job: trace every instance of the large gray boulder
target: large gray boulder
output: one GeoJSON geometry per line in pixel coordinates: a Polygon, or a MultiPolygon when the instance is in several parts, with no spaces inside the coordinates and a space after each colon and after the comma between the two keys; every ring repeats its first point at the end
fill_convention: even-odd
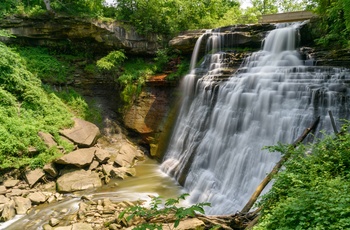
{"type": "Polygon", "coordinates": [[[100,135],[100,131],[98,127],[94,124],[90,122],[78,118],[74,118],[74,123],[75,121],[74,127],[67,129],[61,130],[60,133],[63,136],[67,138],[76,144],[80,147],[90,147],[94,145],[100,135]]]}
{"type": "Polygon", "coordinates": [[[82,168],[86,166],[90,165],[94,158],[95,154],[95,152],[99,150],[99,149],[95,147],[90,147],[92,148],[79,149],[72,152],[63,156],[55,161],[56,164],[71,165],[78,166],[76,167],[82,168]]]}
{"type": "Polygon", "coordinates": [[[102,183],[98,173],[88,170],[87,171],[83,170],[78,170],[76,171],[68,172],[57,179],[56,183],[57,185],[57,191],[67,193],[77,191],[100,187],[102,186],[102,183]]]}

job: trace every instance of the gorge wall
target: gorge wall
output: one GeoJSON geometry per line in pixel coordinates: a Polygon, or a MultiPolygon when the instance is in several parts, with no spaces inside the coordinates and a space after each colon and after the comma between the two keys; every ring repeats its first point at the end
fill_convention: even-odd
{"type": "MultiPolygon", "coordinates": [[[[120,22],[91,20],[55,15],[47,15],[38,17],[13,16],[0,20],[0,29],[4,29],[14,34],[15,38],[0,38],[2,42],[34,46],[56,47],[60,46],[63,51],[71,46],[79,47],[90,51],[98,56],[105,56],[109,51],[123,49],[127,55],[146,57],[154,56],[157,50],[167,47],[180,51],[181,55],[190,57],[197,40],[207,30],[186,31],[171,39],[157,34],[150,34],[146,36],[139,35],[133,27],[120,22]]],[[[123,124],[142,145],[148,146],[152,155],[160,157],[161,141],[165,142],[164,133],[171,129],[171,118],[176,116],[175,106],[178,101],[178,83],[170,83],[154,77],[147,81],[142,93],[134,105],[127,110],[118,118],[123,124]]],[[[236,25],[219,28],[214,30],[225,34],[225,38],[230,40],[227,48],[233,50],[228,58],[232,68],[227,74],[228,75],[235,71],[241,64],[246,55],[260,48],[267,33],[275,28],[275,24],[257,24],[253,25],[236,25]]],[[[301,42],[299,46],[302,54],[317,63],[324,65],[350,67],[350,51],[344,50],[331,51],[315,48],[314,41],[317,35],[316,29],[317,20],[310,23],[305,23],[300,29],[299,34],[301,42]]],[[[72,84],[79,83],[79,87],[89,88],[89,97],[94,97],[93,89],[99,87],[110,86],[112,79],[101,79],[101,76],[94,76],[86,82],[87,74],[82,71],[72,84]],[[90,86],[82,86],[81,82],[84,82],[90,86]]],[[[104,93],[108,103],[119,103],[115,100],[108,100],[108,93],[104,93]]],[[[109,97],[114,97],[118,88],[112,89],[107,90],[114,93],[109,97]]],[[[119,106],[113,105],[111,109],[117,112],[119,106]]],[[[199,49],[204,53],[206,46],[199,49]]],[[[100,88],[98,91],[104,90],[100,88]]]]}
{"type": "Polygon", "coordinates": [[[77,18],[59,15],[48,15],[50,14],[36,17],[29,17],[18,15],[5,18],[0,20],[0,29],[5,29],[13,34],[16,38],[2,39],[5,43],[20,43],[25,45],[42,46],[50,46],[55,47],[59,45],[65,46],[74,45],[82,46],[84,48],[92,50],[95,53],[105,53],[112,50],[121,49],[125,50],[127,53],[135,55],[147,55],[154,54],[156,50],[162,47],[164,39],[162,36],[155,34],[150,34],[146,36],[139,35],[133,27],[124,24],[120,22],[112,21],[102,21],[89,19],[77,18]]]}

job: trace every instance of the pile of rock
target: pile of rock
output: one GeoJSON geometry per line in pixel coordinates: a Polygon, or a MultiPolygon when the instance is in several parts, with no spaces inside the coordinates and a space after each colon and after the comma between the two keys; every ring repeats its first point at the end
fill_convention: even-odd
{"type": "MultiPolygon", "coordinates": [[[[27,213],[33,206],[44,203],[51,203],[55,201],[59,201],[63,199],[63,195],[59,193],[52,191],[44,191],[43,188],[31,188],[26,182],[14,179],[9,179],[4,182],[0,187],[0,210],[1,214],[0,221],[7,221],[15,217],[15,215],[23,215],[27,213]]],[[[45,187],[45,189],[50,190],[54,189],[54,182],[52,183],[48,183],[45,187]]]]}
{"type": "MultiPolygon", "coordinates": [[[[114,202],[107,198],[95,201],[93,201],[90,197],[82,196],[78,211],[69,217],[71,223],[67,225],[67,220],[59,220],[55,218],[50,219],[43,227],[44,230],[70,230],[74,229],[95,230],[105,230],[128,229],[132,229],[138,225],[146,222],[141,216],[134,216],[131,220],[127,220],[128,213],[121,217],[120,216],[121,213],[126,211],[130,207],[137,205],[141,205],[141,201],[133,203],[126,201],[118,202],[114,202]]],[[[204,219],[200,221],[200,218],[186,218],[180,222],[180,224],[176,229],[204,229],[206,226],[205,222],[208,222],[204,219]]],[[[161,224],[164,229],[174,229],[174,225],[175,219],[173,214],[152,220],[151,222],[161,224]]]]}
{"type": "MultiPolygon", "coordinates": [[[[100,134],[98,127],[91,123],[79,119],[75,119],[75,126],[70,129],[62,130],[61,134],[76,145],[77,149],[46,165],[42,169],[30,170],[21,174],[17,174],[10,176],[5,176],[0,187],[0,221],[7,221],[18,215],[25,214],[34,206],[45,203],[50,203],[63,199],[63,193],[67,193],[100,187],[105,183],[109,182],[111,178],[123,178],[136,175],[134,167],[135,163],[144,159],[144,154],[133,145],[125,139],[117,144],[117,148],[103,149],[95,144],[100,134]]],[[[39,133],[46,144],[50,147],[57,145],[54,139],[50,134],[44,133],[39,133]]]]}

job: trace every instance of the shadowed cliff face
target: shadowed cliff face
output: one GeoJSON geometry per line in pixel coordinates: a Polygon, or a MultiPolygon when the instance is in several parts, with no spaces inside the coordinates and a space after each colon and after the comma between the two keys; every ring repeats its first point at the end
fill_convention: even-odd
{"type": "Polygon", "coordinates": [[[161,42],[163,39],[160,35],[152,34],[145,36],[140,36],[131,26],[125,25],[119,22],[103,22],[95,20],[90,20],[61,16],[46,15],[38,17],[13,16],[5,18],[0,21],[0,29],[5,29],[10,31],[17,38],[7,38],[2,41],[9,43],[13,42],[30,45],[57,46],[60,42],[64,45],[68,45],[72,43],[81,44],[89,44],[85,47],[98,53],[115,49],[123,49],[128,53],[136,55],[141,55],[154,54],[158,49],[162,47],[161,42]]]}

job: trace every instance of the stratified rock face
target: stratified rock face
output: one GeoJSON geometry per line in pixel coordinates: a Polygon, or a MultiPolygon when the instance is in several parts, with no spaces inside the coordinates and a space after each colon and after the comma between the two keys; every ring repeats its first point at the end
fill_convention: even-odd
{"type": "MultiPolygon", "coordinates": [[[[275,29],[275,25],[271,24],[257,24],[253,25],[237,25],[219,28],[211,30],[217,32],[224,34],[225,45],[230,48],[243,48],[247,47],[252,48],[260,48],[262,40],[265,38],[267,32],[275,29]]],[[[207,30],[195,30],[193,31],[188,31],[184,32],[178,36],[169,41],[169,46],[179,50],[183,53],[192,53],[192,52],[199,37],[207,32],[207,30]]],[[[206,46],[203,46],[199,49],[204,50],[206,46]]]]}
{"type": "Polygon", "coordinates": [[[124,124],[127,128],[131,129],[140,134],[145,140],[158,134],[162,132],[164,128],[164,124],[167,118],[169,118],[169,114],[173,105],[175,97],[174,95],[176,91],[175,87],[172,88],[167,86],[158,87],[147,86],[143,91],[139,97],[136,102],[124,115],[124,124]]]}
{"type": "Polygon", "coordinates": [[[77,170],[79,171],[75,171],[67,173],[58,178],[56,184],[57,182],[57,191],[60,192],[71,192],[100,187],[102,186],[102,183],[98,173],[88,170],[87,171],[83,170],[77,170]]]}
{"type": "Polygon", "coordinates": [[[73,128],[61,130],[60,134],[65,137],[72,141],[80,147],[89,147],[95,144],[96,141],[100,134],[99,128],[94,124],[78,118],[74,118],[75,123],[73,128]]]}
{"type": "Polygon", "coordinates": [[[63,42],[67,43],[89,41],[89,47],[97,51],[104,50],[123,49],[129,53],[136,54],[153,54],[161,47],[160,43],[161,37],[154,34],[153,35],[141,36],[136,33],[135,29],[130,26],[125,26],[118,22],[102,22],[91,20],[87,20],[63,16],[46,15],[38,17],[13,16],[0,20],[0,29],[7,29],[16,36],[16,40],[33,45],[57,45],[58,42],[63,42]],[[93,46],[98,47],[98,49],[94,49],[93,46]]]}

